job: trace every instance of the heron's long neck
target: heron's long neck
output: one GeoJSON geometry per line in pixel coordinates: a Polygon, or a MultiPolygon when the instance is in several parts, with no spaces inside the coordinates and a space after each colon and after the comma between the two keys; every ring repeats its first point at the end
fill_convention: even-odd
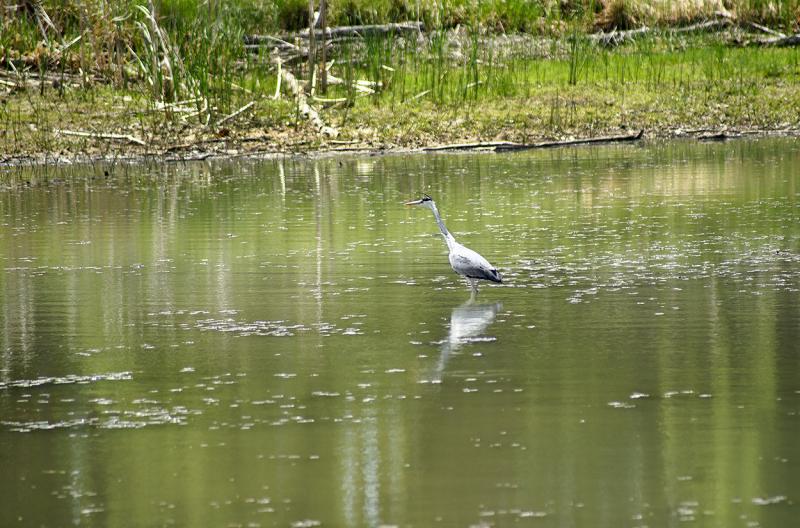
{"type": "Polygon", "coordinates": [[[443,222],[436,206],[435,203],[431,203],[431,208],[437,223],[443,236],[444,237],[449,249],[452,249],[453,245],[455,241],[454,237],[450,234],[443,222]]]}

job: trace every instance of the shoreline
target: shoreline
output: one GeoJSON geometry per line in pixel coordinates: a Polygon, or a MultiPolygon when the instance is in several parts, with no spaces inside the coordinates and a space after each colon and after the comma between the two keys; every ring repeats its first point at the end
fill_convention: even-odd
{"type": "MultiPolygon", "coordinates": [[[[744,3],[732,2],[730,10],[649,11],[637,2],[595,10],[596,3],[575,3],[576,10],[517,13],[518,21],[546,23],[526,30],[494,26],[492,14],[505,13],[505,2],[490,2],[488,9],[458,22],[423,20],[397,12],[389,25],[331,26],[326,30],[343,33],[318,51],[308,30],[286,34],[242,16],[244,7],[235,2],[222,9],[184,10],[152,5],[113,19],[104,11],[89,29],[75,11],[40,36],[40,15],[11,8],[21,16],[2,21],[12,39],[0,39],[0,167],[68,165],[82,163],[170,163],[216,159],[377,155],[496,146],[498,150],[625,137],[644,130],[644,141],[684,138],[710,141],[763,136],[800,137],[800,24],[800,4],[780,18],[764,18],[744,3]],[[194,32],[211,28],[215,39],[194,39],[194,32]],[[102,23],[116,23],[113,35],[102,23]]],[[[333,20],[347,13],[332,10],[333,20]]],[[[426,9],[440,4],[423,2],[426,9]]]]}
{"type": "MultiPolygon", "coordinates": [[[[341,156],[373,156],[415,154],[440,154],[489,153],[501,155],[511,153],[496,151],[490,147],[480,145],[481,141],[474,138],[464,138],[462,142],[456,141],[448,145],[434,144],[418,146],[406,146],[371,144],[322,144],[314,148],[301,148],[296,144],[283,149],[250,147],[253,141],[238,141],[234,139],[224,142],[219,149],[197,149],[185,156],[177,155],[169,148],[156,152],[138,152],[134,149],[122,149],[111,154],[102,154],[83,152],[67,156],[48,153],[36,153],[0,157],[0,169],[11,170],[29,167],[59,167],[94,164],[143,164],[148,163],[163,164],[205,161],[222,161],[240,159],[254,161],[284,158],[305,159],[335,158],[341,156]]],[[[721,127],[684,130],[680,128],[653,132],[645,129],[642,137],[635,141],[625,141],[632,145],[679,140],[706,142],[722,142],[743,139],[778,138],[800,138],[800,127],[775,129],[764,129],[721,127]]],[[[613,145],[613,141],[588,144],[568,144],[526,148],[525,150],[541,150],[545,149],[608,146],[613,145]]],[[[590,137],[570,137],[569,139],[580,140],[593,139],[590,137]]],[[[492,144],[491,139],[482,142],[492,144]]]]}

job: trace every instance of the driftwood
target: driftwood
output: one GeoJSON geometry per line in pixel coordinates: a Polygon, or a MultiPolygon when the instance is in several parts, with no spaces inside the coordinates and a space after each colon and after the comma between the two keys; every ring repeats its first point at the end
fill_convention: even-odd
{"type": "MultiPolygon", "coordinates": [[[[424,25],[420,22],[402,22],[379,25],[363,25],[330,27],[314,30],[314,37],[319,40],[346,37],[359,37],[376,36],[401,33],[418,33],[424,31],[424,25]]],[[[274,45],[276,40],[283,41],[284,45],[295,39],[308,40],[310,32],[307,28],[298,32],[282,35],[278,37],[266,35],[244,35],[244,43],[246,47],[256,45],[274,45]]]]}
{"type": "Polygon", "coordinates": [[[637,134],[627,135],[598,137],[592,138],[561,141],[546,142],[531,144],[520,144],[498,145],[495,149],[496,152],[504,152],[558,147],[591,144],[639,141],[643,136],[644,130],[640,130],[637,134]]]}
{"type": "MultiPolygon", "coordinates": [[[[298,108],[301,114],[309,120],[314,125],[318,132],[330,137],[334,137],[338,136],[338,129],[326,125],[314,108],[308,104],[307,98],[299,82],[287,68],[280,68],[280,75],[285,83],[290,89],[297,100],[298,108]]],[[[276,59],[275,62],[279,63],[280,59],[276,59]]]]}

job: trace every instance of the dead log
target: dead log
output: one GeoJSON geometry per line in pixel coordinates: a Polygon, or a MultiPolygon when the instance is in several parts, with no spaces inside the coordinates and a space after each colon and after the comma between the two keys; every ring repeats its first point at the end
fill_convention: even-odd
{"type": "Polygon", "coordinates": [[[644,130],[640,130],[637,134],[627,135],[598,137],[592,138],[558,141],[537,143],[533,144],[520,144],[498,145],[495,149],[496,152],[505,152],[559,147],[592,144],[599,144],[636,141],[642,139],[644,130]]]}

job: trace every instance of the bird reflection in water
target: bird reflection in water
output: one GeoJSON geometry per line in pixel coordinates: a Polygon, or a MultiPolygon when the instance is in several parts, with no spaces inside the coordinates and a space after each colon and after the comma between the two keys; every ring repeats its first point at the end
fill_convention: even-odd
{"type": "Polygon", "coordinates": [[[459,349],[467,343],[472,342],[481,336],[488,326],[494,322],[497,314],[502,308],[502,302],[476,304],[473,297],[469,301],[453,309],[451,315],[448,335],[441,345],[440,356],[430,381],[438,383],[442,381],[444,370],[449,359],[452,355],[457,354],[459,349]]]}

